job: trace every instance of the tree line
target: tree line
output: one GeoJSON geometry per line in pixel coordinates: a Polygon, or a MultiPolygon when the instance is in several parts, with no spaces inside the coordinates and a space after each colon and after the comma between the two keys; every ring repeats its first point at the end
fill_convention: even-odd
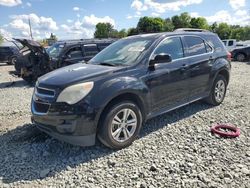
{"type": "Polygon", "coordinates": [[[181,28],[195,28],[208,30],[218,34],[221,39],[227,39],[246,40],[250,40],[250,26],[230,25],[226,23],[218,23],[214,22],[213,24],[208,24],[208,21],[203,17],[191,17],[187,12],[181,13],[183,14],[172,16],[174,17],[164,19],[159,17],[141,17],[138,22],[136,27],[127,29],[129,30],[123,29],[119,31],[113,28],[115,27],[109,23],[98,23],[95,30],[94,37],[97,38],[122,38],[128,36],[144,33],[166,32],[170,32],[176,29],[181,28]]]}

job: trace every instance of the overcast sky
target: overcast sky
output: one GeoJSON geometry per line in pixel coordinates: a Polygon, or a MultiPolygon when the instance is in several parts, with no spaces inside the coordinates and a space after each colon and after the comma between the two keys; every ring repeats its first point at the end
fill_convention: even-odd
{"type": "Polygon", "coordinates": [[[95,26],[99,22],[110,22],[117,29],[135,27],[140,17],[145,16],[155,16],[165,18],[184,12],[190,13],[190,15],[195,17],[200,16],[206,17],[210,23],[217,22],[226,22],[230,24],[238,24],[243,26],[250,25],[250,0],[0,0],[0,33],[8,37],[22,37],[27,38],[29,34],[28,18],[31,20],[33,34],[36,39],[41,39],[49,36],[51,32],[56,34],[60,39],[75,38],[92,38],[95,26]]]}

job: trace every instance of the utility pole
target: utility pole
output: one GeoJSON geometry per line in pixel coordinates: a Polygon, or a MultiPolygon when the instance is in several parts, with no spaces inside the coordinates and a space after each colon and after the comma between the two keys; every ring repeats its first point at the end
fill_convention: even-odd
{"type": "Polygon", "coordinates": [[[28,21],[29,21],[30,34],[31,39],[33,40],[32,31],[31,26],[30,17],[28,21]]]}

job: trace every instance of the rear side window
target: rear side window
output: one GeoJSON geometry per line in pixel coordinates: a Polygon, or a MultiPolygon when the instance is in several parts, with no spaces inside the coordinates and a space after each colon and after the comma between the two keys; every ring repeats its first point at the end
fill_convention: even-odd
{"type": "Polygon", "coordinates": [[[163,41],[157,48],[154,53],[155,54],[167,53],[167,54],[171,55],[172,59],[178,59],[184,57],[183,49],[181,39],[178,37],[171,37],[173,38],[168,38],[163,41]]]}
{"type": "Polygon", "coordinates": [[[9,48],[10,47],[0,47],[0,52],[5,53],[10,51],[9,48]]]}
{"type": "Polygon", "coordinates": [[[218,36],[214,35],[205,35],[203,36],[206,41],[214,48],[215,52],[220,52],[225,51],[225,46],[224,46],[222,41],[220,40],[218,36]]]}
{"type": "Polygon", "coordinates": [[[191,56],[203,54],[207,52],[206,47],[204,42],[201,38],[192,36],[185,36],[184,38],[188,48],[187,51],[188,55],[191,56]]]}
{"type": "Polygon", "coordinates": [[[99,52],[96,44],[87,44],[89,45],[84,45],[84,48],[85,56],[94,56],[99,52]]]}
{"type": "Polygon", "coordinates": [[[67,54],[67,56],[73,59],[82,57],[82,52],[81,47],[75,47],[71,49],[70,49],[67,54]]]}
{"type": "Polygon", "coordinates": [[[99,44],[98,47],[101,51],[102,50],[108,46],[109,45],[111,44],[107,43],[101,43],[103,44],[99,44]]]}
{"type": "Polygon", "coordinates": [[[230,40],[232,41],[229,41],[228,46],[233,46],[234,42],[235,41],[230,40]]]}

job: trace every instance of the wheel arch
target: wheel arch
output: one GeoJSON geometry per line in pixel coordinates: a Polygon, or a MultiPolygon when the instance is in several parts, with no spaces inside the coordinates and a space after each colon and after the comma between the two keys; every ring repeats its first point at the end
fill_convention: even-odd
{"type": "Polygon", "coordinates": [[[219,71],[218,72],[215,78],[219,75],[222,75],[226,80],[228,85],[229,81],[230,75],[228,70],[224,69],[223,69],[219,71]]]}
{"type": "Polygon", "coordinates": [[[109,108],[110,108],[114,105],[122,101],[129,101],[133,102],[137,105],[140,110],[142,114],[142,121],[143,123],[146,119],[147,111],[147,107],[143,101],[143,99],[141,97],[134,93],[130,92],[124,92],[126,93],[122,93],[114,97],[110,100],[107,103],[101,111],[101,112],[97,120],[97,130],[98,132],[98,127],[101,126],[101,123],[107,112],[109,108]]]}

